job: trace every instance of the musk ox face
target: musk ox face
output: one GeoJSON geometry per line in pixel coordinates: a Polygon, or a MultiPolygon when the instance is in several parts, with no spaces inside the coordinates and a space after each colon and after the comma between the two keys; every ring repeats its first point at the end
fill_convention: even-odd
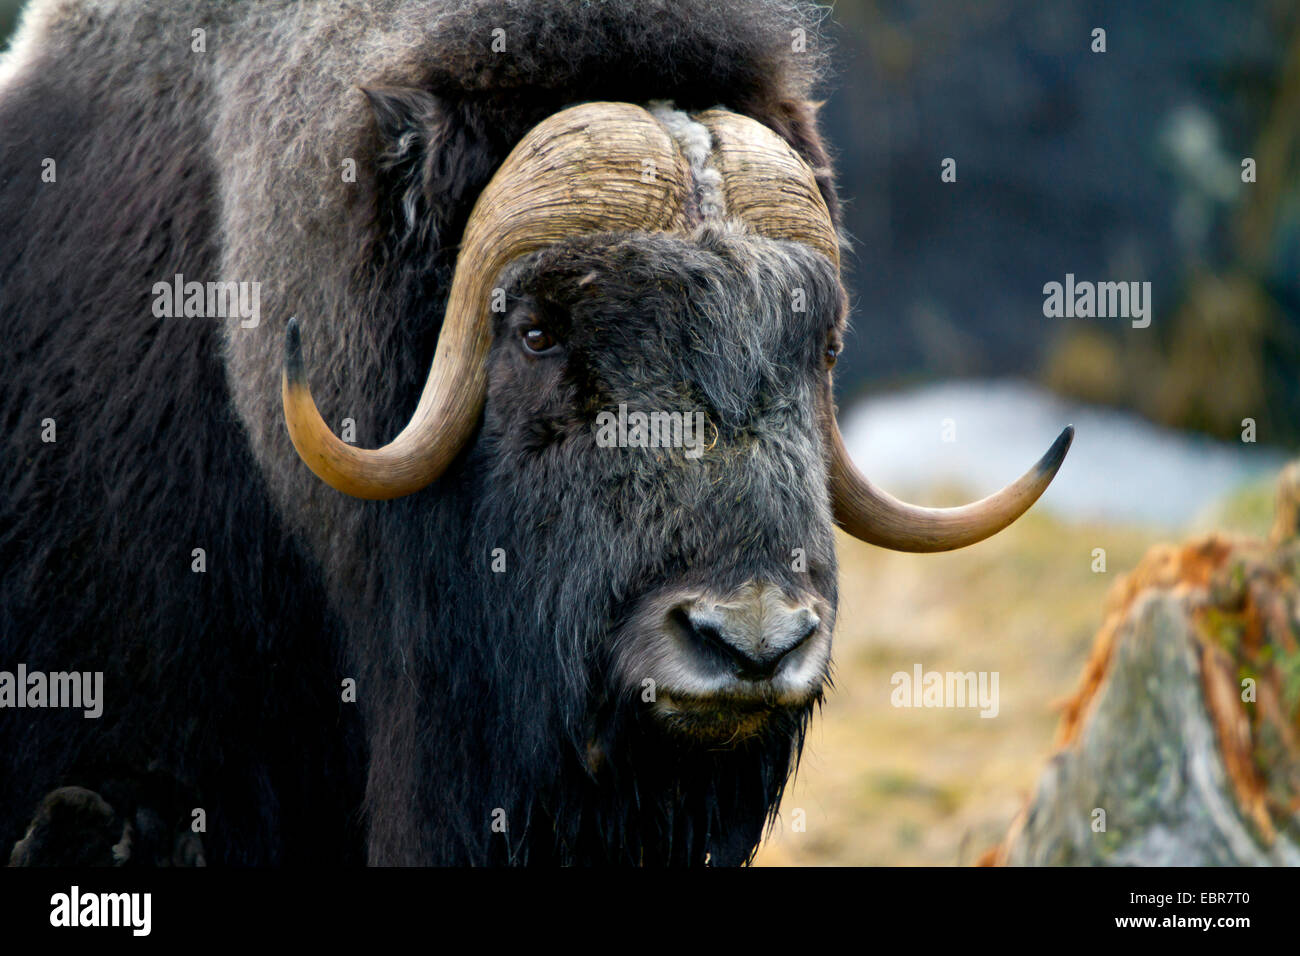
{"type": "Polygon", "coordinates": [[[738,230],[705,224],[689,235],[605,234],[563,242],[505,269],[506,308],[496,315],[487,363],[488,394],[480,442],[492,447],[489,497],[515,512],[485,520],[485,526],[529,529],[518,547],[570,571],[566,592],[532,608],[543,633],[561,630],[555,608],[583,606],[589,659],[599,671],[588,686],[608,687],[674,734],[732,743],[811,705],[826,681],[837,593],[824,426],[829,410],[829,367],[837,350],[845,300],[834,269],[824,257],[802,245],[750,236],[738,230]]]}
{"type": "Polygon", "coordinates": [[[583,711],[599,711],[635,697],[660,731],[712,741],[737,741],[776,725],[798,728],[827,681],[835,603],[832,521],[866,541],[904,550],[944,550],[977,541],[1015,520],[1046,487],[1065,453],[1068,430],[1033,471],[999,494],[961,509],[925,509],[906,504],[875,488],[850,462],[835,423],[828,372],[838,348],[846,301],[838,276],[839,240],[814,172],[778,134],[752,119],[721,109],[686,114],[670,106],[598,102],[575,106],[548,117],[524,136],[477,199],[464,231],[437,349],[419,404],[406,428],[382,449],[365,450],[343,443],[324,424],[308,389],[296,323],[290,323],[282,390],[288,432],[303,462],[336,489],[361,498],[401,498],[434,483],[469,446],[473,448],[472,526],[512,540],[477,543],[526,569],[485,586],[485,603],[506,615],[492,626],[553,641],[575,688],[600,688],[583,711]]]}
{"type": "Polygon", "coordinates": [[[813,706],[828,683],[836,594],[832,524],[868,542],[902,550],[935,552],[974,543],[1011,523],[1045,490],[1069,445],[1069,430],[1027,476],[984,501],[954,509],[917,508],[876,489],[848,459],[835,419],[829,378],[845,314],[837,233],[815,172],[776,131],[749,117],[719,108],[689,114],[663,104],[592,102],[544,118],[519,141],[478,196],[462,234],[436,349],[418,405],[406,426],[383,448],[361,449],[334,436],[312,400],[296,323],[289,322],[281,394],[288,434],[302,461],[332,487],[356,498],[417,500],[370,512],[377,524],[430,522],[418,542],[438,542],[425,587],[397,587],[400,622],[426,604],[447,633],[410,635],[392,675],[430,728],[439,721],[430,700],[473,716],[446,745],[483,764],[486,793],[538,794],[517,809],[558,842],[562,859],[691,857],[704,845],[718,859],[743,861],[757,842],[759,824],[779,798],[813,706]],[[454,667],[430,665],[427,688],[415,683],[431,640],[454,667]],[[691,838],[672,832],[679,812],[703,828],[691,838]],[[485,554],[500,561],[491,574],[479,571],[485,554]]]}

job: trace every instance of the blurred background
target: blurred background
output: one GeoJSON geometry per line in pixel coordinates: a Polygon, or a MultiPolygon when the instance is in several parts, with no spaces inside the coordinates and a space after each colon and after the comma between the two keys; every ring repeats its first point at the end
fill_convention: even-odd
{"type": "Polygon", "coordinates": [[[1026,518],[979,546],[945,555],[893,555],[840,536],[841,605],[836,634],[836,688],[813,726],[802,763],[760,864],[968,864],[1004,837],[1052,752],[1061,701],[1075,689],[1112,585],[1154,544],[1212,530],[1264,535],[1271,519],[1274,477],[1300,444],[1300,10],[1293,0],[1184,0],[1178,3],[902,0],[840,0],[831,14],[837,71],[822,118],[834,148],[855,254],[847,263],[854,329],[836,373],[842,428],[856,460],[881,486],[924,504],[950,504],[987,494],[1026,470],[1067,421],[1077,426],[1076,442],[1055,484],[1026,518]],[[1001,708],[994,720],[962,709],[906,709],[890,706],[891,675],[920,665],[927,671],[999,672],[1001,708]],[[1151,324],[1143,329],[1119,318],[1047,318],[1043,285],[1075,280],[1151,282],[1151,324]],[[956,160],[956,182],[940,180],[946,158],[956,160]],[[1255,160],[1256,182],[1241,181],[1246,158],[1255,160]],[[1097,28],[1105,30],[1105,53],[1092,51],[1097,28]]]}
{"type": "MultiPolygon", "coordinates": [[[[1270,522],[1272,476],[1300,443],[1300,8],[1293,0],[1188,0],[1154,3],[1017,0],[839,0],[829,18],[836,67],[821,117],[834,149],[854,252],[845,265],[855,311],[836,379],[843,429],[856,461],[883,487],[922,503],[947,504],[984,495],[1023,473],[1068,421],[1077,427],[1076,443],[1053,487],[1027,517],[987,543],[949,555],[913,556],[882,552],[841,536],[841,610],[836,636],[836,686],[813,727],[803,760],[760,864],[965,864],[1002,838],[1050,754],[1059,701],[1074,688],[1112,583],[1154,543],[1214,527],[1260,535],[1270,522]],[[1001,708],[993,720],[968,710],[897,709],[890,705],[890,675],[920,663],[925,670],[999,672],[1001,708]],[[1151,323],[1142,329],[1121,318],[1051,318],[1044,316],[1044,284],[1077,281],[1151,282],[1151,323]],[[941,182],[942,162],[955,159],[955,182],[941,182]],[[1241,181],[1246,158],[1255,160],[1255,183],[1241,181]],[[1095,29],[1105,30],[1105,52],[1093,52],[1095,29]]],[[[20,1],[0,0],[0,43],[12,28],[20,1]]]]}

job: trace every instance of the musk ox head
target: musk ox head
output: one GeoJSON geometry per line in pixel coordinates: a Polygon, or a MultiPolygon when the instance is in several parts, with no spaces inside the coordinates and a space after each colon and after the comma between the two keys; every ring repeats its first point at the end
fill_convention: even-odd
{"type": "MultiPolygon", "coordinates": [[[[377,864],[530,862],[743,863],[776,805],[809,715],[827,685],[837,599],[833,525],[877,545],[919,551],[961,547],[997,531],[1029,507],[1061,463],[1068,432],[1029,475],[985,501],[948,511],[911,507],[874,488],[850,463],[836,425],[830,378],[845,320],[833,182],[810,97],[825,65],[821,7],[799,0],[376,0],[343,4],[137,4],[129,16],[85,16],[87,4],[52,0],[36,5],[3,80],[0,220],[25,242],[0,246],[0,311],[17,307],[0,379],[13,402],[0,507],[0,551],[14,559],[0,586],[0,645],[18,659],[112,664],[125,691],[103,731],[41,721],[0,771],[0,803],[32,805],[72,763],[92,755],[135,801],[137,765],[175,783],[175,806],[207,805],[218,825],[203,846],[215,863],[351,858],[363,821],[366,857],[377,864]],[[175,322],[146,307],[146,291],[183,273],[255,287],[268,322],[175,322]],[[55,189],[26,186],[48,153],[75,172],[55,189]],[[82,437],[31,450],[48,413],[82,437]],[[199,23],[222,39],[207,57],[176,41],[199,23]],[[211,567],[197,575],[175,549],[203,548],[211,567]]],[[[72,830],[122,828],[74,792],[72,830]]]]}
{"type": "Polygon", "coordinates": [[[525,602],[542,631],[558,629],[557,608],[582,606],[592,654],[579,655],[609,669],[613,700],[644,700],[646,714],[667,732],[720,745],[800,722],[827,682],[836,600],[832,521],[868,542],[902,550],[939,551],[973,543],[1008,525],[1036,500],[1057,470],[1070,439],[1068,429],[1033,471],[1001,493],[964,508],[933,510],[904,504],[873,487],[850,463],[835,422],[830,379],[846,315],[836,232],[812,171],[781,138],[754,120],[719,109],[689,115],[664,106],[592,102],[551,115],[523,138],[477,201],[464,236],[437,353],[414,417],[390,445],[368,451],[340,441],[324,423],[307,388],[296,324],[289,331],[282,392],[287,428],[304,463],[339,492],[380,500],[413,494],[436,480],[470,443],[485,451],[484,500],[500,511],[480,526],[511,531],[514,550],[553,570],[541,590],[509,588],[504,601],[525,602]]]}

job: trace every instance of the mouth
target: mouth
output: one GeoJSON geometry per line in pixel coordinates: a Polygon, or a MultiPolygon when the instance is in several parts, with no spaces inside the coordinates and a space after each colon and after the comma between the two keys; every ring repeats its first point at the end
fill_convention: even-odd
{"type": "Polygon", "coordinates": [[[668,690],[659,695],[652,708],[654,719],[660,726],[673,735],[705,740],[720,744],[730,744],[762,733],[791,715],[803,711],[816,698],[816,694],[797,704],[768,702],[757,697],[696,697],[680,695],[668,690]]]}
{"type": "Polygon", "coordinates": [[[723,595],[702,591],[664,591],[646,600],[619,637],[617,662],[626,691],[669,733],[726,742],[761,732],[807,710],[820,698],[829,674],[832,611],[825,600],[800,594],[794,596],[770,584],[751,583],[723,595]]]}

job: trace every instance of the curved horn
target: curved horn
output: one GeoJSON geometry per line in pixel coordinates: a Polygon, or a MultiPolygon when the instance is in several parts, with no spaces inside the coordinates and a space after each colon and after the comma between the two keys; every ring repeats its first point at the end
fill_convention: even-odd
{"type": "Polygon", "coordinates": [[[696,117],[709,130],[714,142],[713,162],[721,174],[728,214],[742,220],[757,234],[773,239],[797,241],[810,246],[827,257],[838,269],[840,265],[839,242],[827,208],[812,170],[788,143],[767,127],[751,118],[719,109],[711,109],[696,117]]]}
{"type": "MultiPolygon", "coordinates": [[[[845,448],[837,423],[830,417],[831,472],[830,489],[836,521],[847,533],[867,542],[900,551],[933,552],[956,549],[983,540],[1012,523],[1039,498],[1057,472],[1072,441],[1073,427],[1066,428],[1039,462],[1019,480],[987,498],[962,507],[939,509],[910,505],[875,487],[854,465],[845,448]]],[[[838,269],[839,246],[831,218],[812,171],[784,140],[757,121],[722,110],[709,110],[698,117],[714,138],[714,161],[723,177],[728,213],[743,219],[755,232],[769,238],[799,241],[825,254],[838,269]]]]}
{"type": "Polygon", "coordinates": [[[486,392],[485,361],[491,338],[489,315],[491,286],[501,269],[513,259],[577,234],[610,230],[673,230],[684,226],[682,199],[690,175],[669,134],[644,109],[623,103],[588,103],[556,113],[535,127],[516,146],[478,199],[465,229],[443,325],[428,378],[412,419],[390,444],[370,451],[340,441],[323,421],[307,386],[296,322],[289,323],[281,395],[288,432],[299,455],[312,471],[335,489],[360,498],[385,499],[410,494],[433,482],[457,455],[476,426],[486,392]],[[646,159],[654,162],[654,177],[644,177],[646,159]]]}
{"type": "Polygon", "coordinates": [[[1023,514],[1044,492],[1061,466],[1074,434],[1073,426],[1067,426],[1040,460],[1016,482],[977,502],[954,508],[926,508],[902,502],[875,486],[858,471],[845,448],[838,424],[832,422],[831,498],[837,523],[848,533],[866,542],[899,551],[916,552],[936,552],[956,549],[981,541],[1006,527],[1023,514]]]}

